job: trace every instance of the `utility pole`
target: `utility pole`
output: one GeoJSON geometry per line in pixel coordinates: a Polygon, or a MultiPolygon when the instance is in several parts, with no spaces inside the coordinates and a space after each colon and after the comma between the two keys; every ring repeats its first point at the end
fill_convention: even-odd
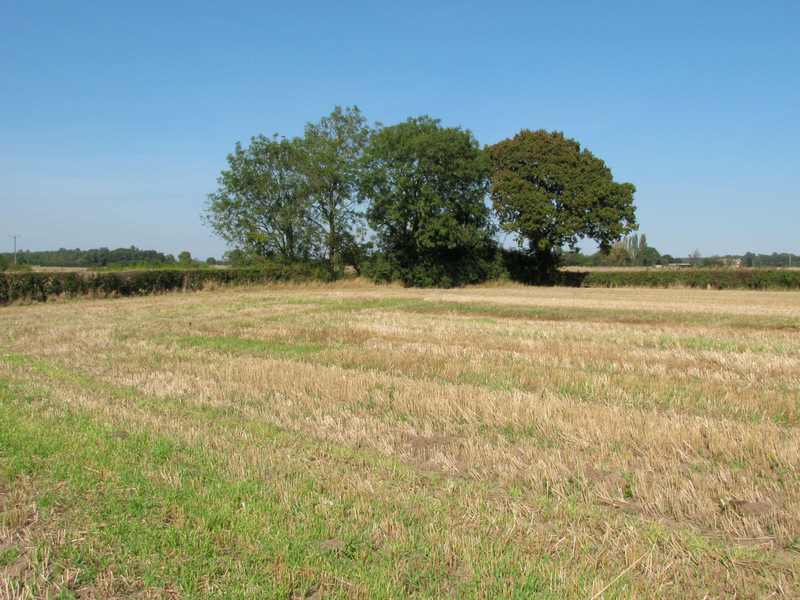
{"type": "Polygon", "coordinates": [[[14,234],[8,236],[11,237],[14,239],[14,262],[16,266],[17,264],[17,249],[16,240],[22,236],[14,234]]]}

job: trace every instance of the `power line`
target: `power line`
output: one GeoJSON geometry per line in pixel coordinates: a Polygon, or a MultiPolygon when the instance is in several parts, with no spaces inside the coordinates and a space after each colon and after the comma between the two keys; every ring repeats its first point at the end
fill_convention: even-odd
{"type": "Polygon", "coordinates": [[[20,235],[13,234],[8,236],[14,238],[14,260],[15,266],[17,263],[17,245],[16,243],[17,239],[23,237],[20,235]]]}

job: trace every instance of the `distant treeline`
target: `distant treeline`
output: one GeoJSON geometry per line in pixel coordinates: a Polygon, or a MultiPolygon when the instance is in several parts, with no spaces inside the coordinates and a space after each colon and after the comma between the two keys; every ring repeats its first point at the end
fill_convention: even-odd
{"type": "MultiPolygon", "coordinates": [[[[153,264],[173,264],[177,262],[174,256],[153,250],[141,250],[132,245],[130,248],[120,248],[113,250],[104,247],[97,249],[83,250],[62,248],[56,251],[18,251],[16,258],[16,263],[20,265],[33,265],[47,267],[73,267],[100,268],[112,265],[117,265],[122,267],[148,263],[153,264]]],[[[15,262],[14,253],[5,253],[0,261],[10,264],[15,262]]]]}
{"type": "MultiPolygon", "coordinates": [[[[667,254],[661,254],[654,248],[647,245],[645,235],[634,235],[623,238],[613,245],[610,253],[583,254],[579,252],[563,252],[560,257],[561,265],[574,267],[623,266],[666,266],[672,264],[689,265],[702,268],[735,267],[757,268],[762,267],[775,268],[800,267],[800,256],[788,253],[757,254],[750,252],[740,255],[702,257],[697,251],[685,257],[677,257],[667,254]]],[[[119,268],[173,266],[178,265],[191,266],[200,264],[187,252],[183,252],[177,260],[173,255],[151,250],[141,250],[133,246],[112,250],[105,247],[87,250],[62,248],[56,251],[18,251],[16,263],[22,265],[49,267],[100,268],[114,267],[119,268]]],[[[233,250],[223,258],[225,263],[235,266],[253,266],[241,251],[233,250]]],[[[0,271],[15,263],[13,253],[0,253],[0,271]]],[[[368,262],[373,258],[366,253],[361,258],[368,262]]],[[[209,258],[205,264],[217,264],[216,260],[209,258]]],[[[363,265],[352,265],[360,271],[363,265]]]]}
{"type": "Polygon", "coordinates": [[[652,267],[679,264],[702,268],[740,267],[751,268],[777,268],[800,267],[800,256],[788,253],[757,254],[750,252],[740,255],[712,256],[704,257],[697,251],[687,256],[674,256],[667,254],[661,254],[654,248],[645,245],[645,252],[641,253],[632,252],[630,247],[625,247],[626,237],[614,246],[609,254],[598,253],[587,255],[577,252],[564,252],[561,257],[562,266],[583,267],[592,267],[613,266],[617,267],[634,266],[652,267]]]}
{"type": "Polygon", "coordinates": [[[800,267],[800,256],[788,253],[773,253],[769,255],[761,254],[755,254],[749,252],[741,256],[733,257],[742,260],[741,266],[746,267],[800,267]]]}

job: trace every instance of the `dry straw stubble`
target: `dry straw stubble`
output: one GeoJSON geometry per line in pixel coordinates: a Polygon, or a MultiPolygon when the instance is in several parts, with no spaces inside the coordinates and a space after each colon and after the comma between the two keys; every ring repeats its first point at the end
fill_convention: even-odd
{"type": "MultiPolygon", "coordinates": [[[[432,291],[362,286],[305,288],[284,286],[260,290],[225,291],[125,300],[63,303],[3,309],[4,350],[112,388],[133,389],[143,397],[181,407],[170,412],[144,411],[125,402],[109,402],[107,395],[53,389],[58,402],[79,404],[111,423],[163,428],[189,440],[205,436],[224,453],[225,439],[196,425],[182,427],[180,415],[241,413],[245,418],[357,451],[373,451],[426,473],[438,473],[466,488],[495,490],[461,517],[477,523],[497,518],[505,527],[490,544],[511,543],[540,554],[555,544],[554,589],[599,592],[609,584],[654,595],[694,588],[756,596],[758,591],[787,589],[798,581],[797,543],[800,530],[800,438],[797,434],[800,361],[800,294],[671,290],[576,290],[511,287],[432,291]],[[733,572],[738,564],[750,566],[751,586],[733,572]],[[584,574],[561,581],[568,566],[584,574]],[[592,549],[606,548],[596,560],[584,555],[592,549]]],[[[472,573],[486,540],[470,540],[454,520],[440,542],[456,547],[463,573],[472,573]]],[[[390,520],[376,530],[377,537],[403,534],[390,520]]],[[[360,485],[376,487],[365,474],[360,485]]]]}

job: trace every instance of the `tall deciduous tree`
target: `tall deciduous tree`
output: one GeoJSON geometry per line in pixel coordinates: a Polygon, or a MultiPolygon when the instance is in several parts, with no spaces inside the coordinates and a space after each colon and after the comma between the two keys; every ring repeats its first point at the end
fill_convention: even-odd
{"type": "Polygon", "coordinates": [[[317,123],[307,123],[302,144],[308,159],[306,166],[306,191],[311,201],[312,214],[326,254],[332,265],[354,244],[353,232],[358,222],[359,187],[361,174],[361,159],[374,131],[368,124],[357,107],[343,109],[337,106],[329,116],[323,118],[317,123]]]}
{"type": "Polygon", "coordinates": [[[393,276],[409,285],[453,285],[475,281],[482,277],[480,262],[491,244],[489,210],[485,203],[491,165],[470,132],[457,128],[442,128],[439,120],[424,116],[379,130],[366,153],[368,165],[362,187],[363,194],[372,201],[367,213],[370,226],[376,231],[380,247],[389,263],[393,276]]]}
{"type": "Polygon", "coordinates": [[[642,234],[639,239],[638,243],[637,262],[638,265],[643,265],[647,264],[648,256],[647,252],[648,248],[647,244],[646,235],[642,234]]]}
{"type": "Polygon", "coordinates": [[[521,245],[531,253],[540,277],[546,279],[557,265],[560,249],[565,245],[575,249],[580,238],[590,238],[597,242],[602,252],[607,253],[615,240],[636,228],[633,200],[635,188],[631,183],[615,183],[606,164],[587,150],[582,150],[579,143],[557,132],[523,130],[513,138],[505,140],[486,149],[493,163],[494,172],[491,190],[492,201],[502,229],[517,234],[521,245]]]}
{"type": "Polygon", "coordinates": [[[218,235],[234,246],[261,256],[279,255],[289,260],[294,260],[314,254],[318,243],[318,237],[311,220],[311,207],[306,190],[307,178],[305,174],[307,158],[299,140],[278,139],[277,135],[272,138],[261,136],[253,137],[247,149],[237,142],[235,152],[228,156],[229,169],[222,172],[218,180],[219,188],[216,193],[209,194],[203,219],[218,235]]]}

